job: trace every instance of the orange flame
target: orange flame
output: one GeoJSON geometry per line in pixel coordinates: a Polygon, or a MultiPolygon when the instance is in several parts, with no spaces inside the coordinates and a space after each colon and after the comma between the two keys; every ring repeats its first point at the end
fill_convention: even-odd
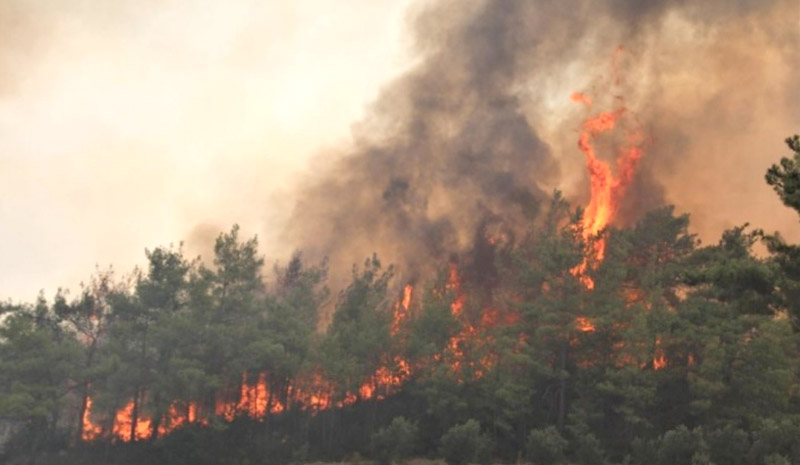
{"type": "MultiPolygon", "coordinates": [[[[290,403],[313,413],[326,409],[351,405],[360,400],[383,399],[395,392],[412,374],[412,365],[400,355],[388,360],[363,382],[356,391],[343,393],[340,401],[334,401],[334,385],[319,371],[300,376],[289,385],[285,405],[269,394],[268,373],[260,373],[254,382],[245,372],[236,390],[223,390],[218,392],[212,410],[213,414],[230,422],[243,415],[260,421],[268,413],[282,413],[290,403]]],[[[483,332],[497,324],[512,325],[519,319],[518,313],[510,312],[503,313],[489,306],[484,310],[478,323],[472,324],[464,313],[465,296],[461,291],[461,282],[457,266],[452,263],[446,288],[455,294],[450,310],[459,322],[462,329],[451,338],[444,352],[433,357],[438,361],[446,361],[455,373],[460,373],[463,368],[469,367],[474,378],[479,379],[497,363],[497,356],[492,353],[485,354],[475,361],[465,362],[468,344],[475,342],[484,348],[493,340],[483,332]]],[[[141,403],[136,424],[132,429],[134,403],[133,399],[116,412],[110,436],[124,442],[150,439],[157,432],[159,436],[168,434],[188,424],[208,425],[208,412],[200,412],[196,402],[177,401],[173,402],[156,427],[152,418],[142,414],[141,403]]],[[[397,332],[409,316],[413,295],[413,286],[409,284],[404,287],[402,296],[395,305],[395,316],[392,327],[392,335],[396,336],[397,332]]],[[[88,442],[102,434],[101,428],[90,423],[91,400],[84,417],[85,429],[82,439],[88,442]]],[[[147,400],[143,394],[142,403],[147,400]]]]}
{"type": "Polygon", "coordinates": [[[392,336],[395,336],[399,331],[404,321],[408,320],[410,306],[413,293],[413,284],[408,284],[404,287],[402,299],[395,305],[392,324],[390,330],[392,336]]]}
{"type": "Polygon", "coordinates": [[[658,370],[662,369],[666,367],[667,363],[666,357],[662,348],[661,347],[661,338],[657,337],[655,341],[655,346],[653,362],[653,369],[658,370]]]}
{"type": "Polygon", "coordinates": [[[205,424],[206,422],[198,419],[197,406],[196,402],[191,402],[182,409],[179,403],[173,402],[170,406],[168,411],[158,428],[158,433],[160,436],[165,435],[187,424],[198,423],[205,424]]]}
{"type": "Polygon", "coordinates": [[[83,414],[83,429],[81,433],[81,439],[84,441],[92,441],[99,437],[102,432],[102,427],[93,423],[91,419],[92,399],[87,396],[86,401],[86,408],[83,414]]]}
{"type": "MultiPolygon", "coordinates": [[[[602,112],[585,120],[578,141],[578,146],[585,156],[590,182],[590,201],[584,212],[582,223],[582,235],[584,240],[595,238],[591,255],[584,258],[583,262],[572,269],[572,274],[578,277],[589,290],[594,289],[594,281],[585,274],[589,266],[590,259],[597,263],[605,258],[605,239],[598,236],[613,220],[626,189],[632,182],[639,162],[643,154],[640,144],[643,136],[637,131],[628,135],[626,145],[621,150],[616,160],[617,174],[615,175],[609,163],[599,158],[592,141],[600,134],[614,130],[617,123],[628,111],[624,106],[610,112],[602,112]]],[[[591,108],[591,99],[583,94],[577,92],[571,96],[574,101],[582,102],[591,108]]]]}
{"type": "Polygon", "coordinates": [[[581,103],[585,104],[587,107],[591,107],[593,103],[590,97],[583,93],[578,92],[574,92],[571,96],[571,98],[574,102],[581,103]]]}
{"type": "MultiPolygon", "coordinates": [[[[132,441],[132,432],[134,401],[130,400],[122,409],[118,410],[115,416],[112,431],[113,435],[125,442],[132,441]]],[[[143,416],[140,414],[135,426],[135,440],[145,440],[150,438],[152,434],[151,419],[143,416]]]]}
{"type": "Polygon", "coordinates": [[[596,329],[595,325],[587,318],[579,316],[575,320],[575,325],[578,331],[583,332],[594,332],[596,329]]]}

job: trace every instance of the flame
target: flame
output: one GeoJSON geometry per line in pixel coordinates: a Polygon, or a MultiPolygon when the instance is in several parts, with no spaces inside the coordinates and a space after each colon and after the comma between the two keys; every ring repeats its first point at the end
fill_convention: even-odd
{"type": "MultiPolygon", "coordinates": [[[[603,230],[613,221],[628,187],[633,181],[637,167],[643,155],[642,145],[643,137],[639,129],[625,127],[627,132],[615,161],[615,170],[608,161],[599,157],[594,142],[599,135],[614,131],[619,125],[621,120],[631,113],[621,104],[611,111],[599,112],[587,118],[582,124],[577,146],[584,155],[590,183],[590,200],[584,211],[580,229],[583,241],[591,245],[584,255],[583,260],[569,271],[590,291],[595,288],[595,280],[586,273],[590,268],[594,268],[604,260],[606,252],[606,239],[602,235],[603,230]]],[[[573,321],[577,330],[584,333],[593,333],[596,329],[595,325],[585,316],[579,316],[573,321]]],[[[660,337],[656,342],[653,361],[653,369],[658,370],[666,367],[666,360],[660,345],[660,337]]],[[[615,86],[621,82],[618,63],[624,50],[620,46],[613,55],[612,64],[615,86]]],[[[588,95],[577,92],[571,95],[572,101],[584,104],[587,109],[592,109],[593,101],[588,95]]],[[[638,290],[633,289],[622,292],[629,306],[642,298],[638,290]]],[[[632,356],[623,354],[619,362],[623,364],[636,363],[632,356]]],[[[625,346],[621,344],[613,346],[616,351],[621,351],[625,346]]]]}
{"type": "Polygon", "coordinates": [[[595,325],[587,318],[579,316],[575,320],[575,325],[578,331],[587,333],[590,332],[594,332],[596,329],[595,325]]]}
{"type": "Polygon", "coordinates": [[[170,405],[168,412],[164,417],[158,428],[158,434],[161,436],[168,434],[185,425],[194,423],[207,424],[207,422],[198,418],[197,403],[191,401],[183,407],[182,403],[174,402],[170,405]]]}
{"type": "MultiPolygon", "coordinates": [[[[600,134],[613,131],[619,121],[628,111],[623,105],[612,111],[602,112],[590,117],[583,122],[581,133],[578,140],[578,146],[584,154],[590,182],[590,201],[585,209],[581,226],[583,239],[587,241],[594,239],[591,251],[580,264],[574,267],[571,271],[574,276],[578,277],[588,290],[594,289],[594,281],[586,275],[590,262],[599,263],[605,258],[606,239],[599,235],[613,220],[627,188],[633,180],[638,164],[642,158],[643,152],[640,146],[643,138],[639,130],[635,129],[628,134],[625,146],[621,147],[620,152],[616,159],[616,176],[608,162],[598,157],[593,141],[600,134]]],[[[571,97],[573,101],[584,103],[589,109],[592,105],[592,100],[584,94],[575,92],[571,97]]],[[[616,76],[616,61],[622,49],[620,47],[615,53],[614,59],[616,76]]]]}
{"type": "Polygon", "coordinates": [[[240,388],[240,396],[239,401],[236,407],[237,411],[245,413],[252,418],[260,418],[264,416],[267,410],[267,404],[269,399],[266,378],[266,374],[262,373],[259,376],[255,384],[251,385],[247,384],[247,375],[245,372],[242,377],[242,382],[240,388]]]}
{"type": "Polygon", "coordinates": [[[571,96],[571,98],[574,102],[581,103],[585,104],[587,107],[591,107],[593,103],[591,98],[587,95],[583,93],[578,92],[574,92],[571,96]]]}
{"type": "Polygon", "coordinates": [[[413,284],[407,284],[404,288],[402,297],[395,306],[392,324],[390,330],[391,335],[394,336],[398,333],[403,323],[408,319],[410,306],[413,293],[413,284]]]}
{"type": "Polygon", "coordinates": [[[499,324],[510,326],[516,324],[519,320],[519,313],[514,311],[502,312],[492,307],[483,308],[478,321],[474,323],[464,312],[466,297],[461,290],[461,278],[456,264],[451,262],[445,290],[453,292],[454,297],[450,305],[451,314],[460,325],[460,330],[448,342],[443,353],[434,355],[434,361],[443,361],[450,366],[452,372],[457,375],[459,381],[463,381],[463,369],[468,368],[473,379],[480,379],[497,364],[497,355],[490,350],[494,339],[488,331],[499,324]],[[468,352],[476,349],[485,353],[476,360],[467,360],[468,352]]]}
{"type": "MultiPolygon", "coordinates": [[[[132,432],[134,401],[130,400],[122,409],[118,410],[115,416],[112,431],[113,435],[125,442],[132,441],[132,432]]],[[[143,416],[140,413],[135,426],[135,440],[145,440],[150,438],[152,434],[151,419],[143,416]]]]}
{"type": "Polygon", "coordinates": [[[661,338],[657,337],[655,341],[654,355],[653,360],[653,370],[659,370],[665,368],[667,364],[667,361],[663,350],[661,347],[661,338]]]}
{"type": "Polygon", "coordinates": [[[451,304],[451,314],[456,318],[460,317],[463,309],[464,301],[464,297],[460,292],[460,288],[461,284],[457,266],[455,263],[450,263],[448,281],[445,287],[446,290],[451,291],[455,294],[455,298],[451,304]]]}
{"type": "MultiPolygon", "coordinates": [[[[269,413],[282,413],[291,406],[313,412],[349,405],[364,399],[382,399],[396,391],[412,374],[412,364],[398,355],[386,361],[353,392],[339,393],[340,397],[334,399],[334,385],[318,370],[294,379],[284,394],[285,405],[269,392],[268,373],[260,373],[252,383],[245,372],[237,389],[219,392],[213,406],[209,407],[210,412],[231,422],[239,415],[261,420],[269,413]]],[[[605,258],[605,240],[600,234],[613,220],[626,189],[632,181],[643,153],[640,147],[642,137],[635,131],[628,135],[614,166],[599,157],[593,142],[601,134],[613,131],[629,112],[623,105],[611,111],[597,113],[583,122],[577,145],[585,156],[590,182],[591,199],[585,209],[581,229],[583,240],[593,244],[581,263],[570,271],[589,289],[594,289],[595,282],[586,272],[605,258]]],[[[466,367],[474,378],[480,378],[495,366],[498,357],[490,350],[493,340],[489,330],[499,324],[511,326],[519,320],[519,314],[486,306],[477,319],[465,314],[466,297],[462,289],[458,266],[452,262],[444,289],[453,295],[449,311],[461,327],[439,354],[433,355],[433,361],[446,363],[461,381],[466,367]],[[467,356],[478,348],[483,354],[476,360],[467,356]]],[[[207,424],[209,412],[200,412],[196,402],[177,401],[172,403],[158,426],[158,434],[163,435],[190,423],[207,424]]],[[[133,400],[116,412],[111,434],[122,441],[130,441],[133,428],[136,439],[149,439],[154,432],[152,419],[140,414],[136,426],[132,427],[133,400]]],[[[414,293],[414,285],[407,283],[395,305],[390,330],[391,336],[402,342],[402,329],[409,319],[414,293]]],[[[101,435],[102,429],[90,421],[91,399],[88,399],[82,440],[89,441],[101,435]]],[[[576,331],[590,334],[596,330],[595,323],[580,315],[574,321],[576,331]]],[[[654,370],[667,366],[658,338],[653,361],[654,370]]],[[[570,98],[590,109],[595,104],[589,95],[577,92],[570,98]]],[[[543,284],[542,292],[549,292],[548,284],[543,284]]],[[[495,244],[499,239],[491,237],[488,242],[495,244]]]]}
{"type": "Polygon", "coordinates": [[[93,423],[91,419],[92,399],[91,397],[87,396],[86,401],[86,407],[83,416],[83,429],[81,433],[81,439],[84,441],[92,441],[99,437],[102,432],[102,427],[93,423]]]}

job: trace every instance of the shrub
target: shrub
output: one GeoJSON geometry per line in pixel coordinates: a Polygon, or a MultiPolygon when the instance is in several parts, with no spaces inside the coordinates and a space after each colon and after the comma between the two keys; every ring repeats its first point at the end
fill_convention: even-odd
{"type": "Polygon", "coordinates": [[[575,458],[576,462],[582,465],[602,465],[604,462],[604,452],[601,444],[595,435],[590,433],[578,436],[575,440],[575,458]]]}
{"type": "Polygon", "coordinates": [[[440,453],[448,465],[465,465],[472,462],[478,462],[484,464],[491,463],[493,445],[490,439],[485,435],[481,433],[479,424],[475,419],[471,419],[464,423],[456,425],[451,428],[442,436],[441,440],[440,453]]]}
{"type": "Polygon", "coordinates": [[[691,460],[691,465],[714,465],[714,463],[711,459],[711,457],[709,453],[705,451],[698,451],[693,454],[691,460]]]}
{"type": "Polygon", "coordinates": [[[770,454],[764,458],[764,465],[792,465],[791,461],[785,456],[780,454],[770,454]]]}
{"type": "Polygon", "coordinates": [[[650,465],[656,462],[658,455],[658,446],[657,441],[640,438],[636,437],[631,444],[631,460],[633,464],[640,465],[650,465]]]}
{"type": "Polygon", "coordinates": [[[779,462],[778,456],[786,457],[792,463],[800,463],[800,443],[797,439],[800,435],[800,427],[797,423],[796,419],[786,419],[779,421],[770,419],[764,421],[760,426],[753,434],[753,441],[750,453],[750,462],[755,463],[766,463],[768,457],[772,457],[779,462]]]}
{"type": "Polygon", "coordinates": [[[417,440],[418,430],[417,424],[410,422],[401,416],[395,417],[387,427],[382,428],[371,437],[371,444],[374,458],[378,461],[380,465],[388,465],[395,461],[401,460],[409,457],[413,451],[417,440]]]}
{"type": "Polygon", "coordinates": [[[531,431],[528,437],[526,445],[526,455],[529,460],[537,465],[549,465],[561,463],[565,460],[564,453],[568,444],[555,427],[551,426],[543,429],[535,429],[531,431]]]}
{"type": "Polygon", "coordinates": [[[706,447],[702,435],[701,429],[690,430],[684,425],[680,425],[678,428],[668,431],[661,437],[658,455],[658,463],[664,465],[692,465],[695,454],[701,452],[706,453],[706,447]]]}
{"type": "Polygon", "coordinates": [[[747,454],[750,448],[750,442],[749,435],[744,431],[731,425],[726,425],[724,428],[715,430],[707,434],[706,438],[710,451],[711,458],[716,464],[744,465],[747,461],[747,454]]]}

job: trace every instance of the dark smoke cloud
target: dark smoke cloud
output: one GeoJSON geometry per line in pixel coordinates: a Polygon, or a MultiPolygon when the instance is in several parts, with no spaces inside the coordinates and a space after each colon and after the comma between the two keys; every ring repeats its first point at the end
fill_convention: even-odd
{"type": "MultiPolygon", "coordinates": [[[[725,194],[713,194],[721,178],[686,175],[685,166],[703,165],[709,149],[729,150],[725,137],[741,142],[739,128],[762,129],[759,119],[778,112],[780,121],[798,122],[787,111],[785,97],[798,93],[783,74],[783,60],[798,57],[797,32],[774,31],[772,21],[798,9],[791,1],[644,1],[640,0],[570,1],[487,0],[482,2],[442,1],[418,6],[411,22],[419,64],[386,87],[364,120],[354,126],[352,146],[338,154],[327,154],[318,175],[302,188],[286,234],[289,241],[314,256],[330,256],[334,273],[376,252],[386,261],[397,264],[406,279],[412,279],[433,261],[470,247],[477,229],[491,222],[514,231],[535,220],[553,187],[565,189],[578,204],[586,200],[585,182],[582,157],[574,146],[581,113],[571,108],[571,118],[552,114],[553,89],[565,100],[573,89],[562,88],[565,82],[588,86],[608,108],[620,93],[651,140],[639,173],[620,212],[619,223],[632,221],[646,210],[670,201],[698,216],[706,214],[685,197],[687,192],[724,199],[725,194]],[[611,55],[618,44],[624,44],[623,79],[616,83],[611,77],[611,55]],[[777,55],[767,62],[752,48],[757,46],[777,55]],[[748,108],[741,99],[757,101],[765,108],[748,108]],[[750,66],[737,75],[731,66],[750,66]]],[[[763,189],[761,174],[739,180],[749,189],[763,189]]],[[[718,234],[720,221],[699,222],[701,227],[718,234]]],[[[752,161],[752,156],[733,147],[735,158],[752,161]]],[[[757,200],[770,197],[765,187],[757,200]]],[[[749,141],[764,141],[750,133],[749,141]]]]}
{"type": "Polygon", "coordinates": [[[410,274],[432,259],[441,259],[467,245],[478,222],[493,215],[513,225],[534,219],[545,195],[540,182],[558,175],[556,161],[521,108],[520,96],[514,92],[515,81],[522,72],[518,31],[527,29],[520,23],[522,3],[504,2],[480,8],[469,16],[453,10],[455,5],[441,5],[422,14],[416,22],[417,46],[424,55],[422,64],[390,86],[372,108],[372,114],[355,129],[354,151],[346,156],[302,195],[288,233],[313,254],[330,254],[334,264],[355,261],[375,251],[410,274]],[[452,23],[441,28],[435,24],[436,17],[452,23]]]}

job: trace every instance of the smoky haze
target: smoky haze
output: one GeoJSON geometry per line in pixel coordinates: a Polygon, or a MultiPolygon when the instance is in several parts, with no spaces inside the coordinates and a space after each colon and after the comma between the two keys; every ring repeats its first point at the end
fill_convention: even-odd
{"type": "Polygon", "coordinates": [[[799,62],[798,5],[792,1],[566,1],[561,2],[493,0],[480,2],[440,1],[418,5],[409,16],[418,60],[416,66],[386,86],[366,117],[354,126],[351,146],[320,156],[318,171],[301,189],[286,234],[287,242],[316,256],[331,256],[334,273],[373,253],[398,266],[404,279],[412,280],[431,263],[469,247],[477,232],[489,225],[512,232],[533,221],[554,188],[563,189],[576,204],[587,202],[588,190],[583,158],[576,146],[577,129],[588,112],[568,99],[572,91],[585,91],[596,101],[592,112],[610,110],[622,100],[647,138],[644,158],[618,214],[616,225],[628,224],[648,209],[671,202],[692,215],[693,227],[706,241],[714,241],[723,229],[749,221],[761,227],[797,233],[797,220],[781,207],[762,179],[766,167],[784,152],[781,140],[798,129],[798,78],[792,66],[799,62]],[[611,59],[619,44],[624,48],[617,60],[611,59]]]}
{"type": "Polygon", "coordinates": [[[589,194],[583,157],[576,145],[581,120],[593,113],[613,108],[620,95],[647,139],[644,158],[616,220],[624,226],[649,209],[666,203],[692,215],[692,227],[707,242],[715,242],[724,229],[746,222],[800,240],[797,217],[782,206],[762,178],[767,167],[786,152],[783,139],[799,130],[800,7],[794,0],[750,1],[642,1],[638,0],[486,1],[298,0],[294,2],[149,0],[108,2],[8,0],[0,9],[0,200],[0,297],[31,298],[38,288],[72,287],[91,273],[95,263],[112,263],[124,272],[144,258],[143,249],[185,240],[187,252],[208,254],[215,236],[236,221],[247,235],[258,233],[268,260],[286,258],[296,248],[315,260],[329,255],[335,284],[345,282],[351,266],[373,253],[399,266],[402,280],[413,280],[434,263],[470,246],[482,227],[512,235],[537,218],[553,189],[562,189],[575,206],[585,204],[589,194]],[[568,98],[576,90],[591,95],[596,104],[590,112],[568,98]],[[615,77],[611,60],[618,45],[624,47],[615,77]]]}
{"type": "Polygon", "coordinates": [[[270,246],[292,202],[287,193],[311,154],[345,139],[350,123],[362,115],[363,104],[375,98],[379,86],[405,65],[403,21],[405,2],[393,0],[298,0],[290,2],[185,0],[116,0],[112,2],[9,0],[0,2],[0,226],[0,298],[33,300],[40,288],[49,296],[60,286],[74,289],[99,266],[114,265],[120,275],[145,262],[144,249],[184,241],[187,254],[209,253],[208,241],[237,222],[247,236],[258,234],[262,244],[270,246]]]}

